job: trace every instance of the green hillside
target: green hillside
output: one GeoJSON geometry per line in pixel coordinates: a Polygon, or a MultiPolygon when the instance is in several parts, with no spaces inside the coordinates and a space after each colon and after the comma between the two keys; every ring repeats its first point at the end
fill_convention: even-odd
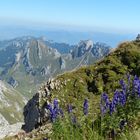
{"type": "Polygon", "coordinates": [[[94,97],[96,97],[105,91],[106,92],[110,94],[111,93],[117,88],[119,88],[119,80],[121,79],[125,79],[128,73],[132,75],[140,75],[140,70],[139,72],[140,66],[140,43],[138,42],[133,41],[131,42],[122,43],[114,52],[112,52],[102,60],[101,60],[94,65],[86,67],[83,67],[75,71],[66,73],[57,77],[54,81],[54,83],[58,81],[60,81],[61,86],[59,90],[55,90],[55,89],[51,91],[52,95],[53,96],[59,98],[60,98],[60,100],[66,99],[70,102],[74,102],[70,100],[72,99],[73,100],[78,98],[80,102],[82,98],[83,99],[88,96],[91,101],[94,97]],[[64,81],[66,81],[66,83],[64,86],[64,81]],[[89,97],[93,95],[93,98],[89,97]],[[70,96],[70,98],[66,97],[70,96]]]}
{"type": "Polygon", "coordinates": [[[22,111],[23,113],[23,108],[27,101],[26,100],[23,96],[9,85],[8,84],[1,81],[0,82],[0,112],[1,118],[2,116],[0,123],[1,121],[0,126],[3,124],[4,126],[5,124],[4,120],[3,123],[2,120],[3,117],[5,121],[9,123],[9,124],[13,124],[19,122],[23,122],[23,118],[22,111]]]}

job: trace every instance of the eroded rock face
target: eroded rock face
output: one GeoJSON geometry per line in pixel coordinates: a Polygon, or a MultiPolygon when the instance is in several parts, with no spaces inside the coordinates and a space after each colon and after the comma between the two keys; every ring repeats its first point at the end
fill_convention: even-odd
{"type": "Polygon", "coordinates": [[[65,69],[66,68],[66,64],[65,60],[61,57],[60,56],[60,61],[59,59],[61,69],[65,69]]]}
{"type": "Polygon", "coordinates": [[[97,57],[97,58],[105,56],[108,54],[110,50],[109,46],[104,43],[103,43],[98,42],[94,44],[94,46],[91,51],[93,56],[93,57],[97,57]]]}
{"type": "Polygon", "coordinates": [[[84,41],[80,41],[78,45],[72,50],[72,54],[73,58],[80,57],[84,55],[85,53],[90,51],[93,47],[93,41],[91,40],[86,40],[84,41]]]}
{"type": "Polygon", "coordinates": [[[136,38],[136,41],[140,41],[140,34],[138,34],[136,38]]]}
{"type": "Polygon", "coordinates": [[[47,65],[49,66],[44,67],[46,66],[42,67],[41,71],[41,75],[44,76],[51,75],[51,65],[47,65]]]}
{"type": "Polygon", "coordinates": [[[30,48],[28,47],[29,43],[28,44],[24,51],[23,63],[25,67],[26,72],[29,73],[32,71],[32,66],[29,59],[30,48]]]}
{"type": "Polygon", "coordinates": [[[93,43],[93,41],[91,40],[86,40],[84,41],[85,40],[81,41],[80,42],[77,46],[74,46],[76,47],[72,50],[71,51],[72,57],[75,58],[82,57],[86,54],[87,56],[87,53],[91,53],[93,58],[99,58],[105,56],[109,53],[110,49],[110,47],[104,43],[96,42],[98,43],[93,43]]]}
{"type": "Polygon", "coordinates": [[[61,82],[53,79],[50,80],[49,78],[49,80],[46,84],[42,86],[38,92],[34,95],[32,99],[28,101],[28,102],[24,108],[24,114],[23,112],[24,118],[24,123],[25,123],[22,127],[22,129],[26,131],[27,132],[33,131],[32,130],[37,128],[43,124],[47,122],[50,123],[49,117],[49,113],[46,107],[51,101],[51,93],[50,93],[53,89],[57,89],[59,88],[61,83],[59,83],[61,82]]]}
{"type": "Polygon", "coordinates": [[[27,132],[30,132],[32,130],[36,127],[39,122],[40,124],[39,118],[40,118],[39,103],[39,93],[35,94],[32,99],[28,101],[27,105],[24,107],[24,111],[23,116],[24,114],[24,118],[25,126],[24,124],[22,128],[27,132]]]}

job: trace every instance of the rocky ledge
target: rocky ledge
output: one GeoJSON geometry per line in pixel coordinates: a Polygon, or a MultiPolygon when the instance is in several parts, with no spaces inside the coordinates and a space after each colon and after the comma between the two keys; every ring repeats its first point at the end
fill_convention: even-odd
{"type": "Polygon", "coordinates": [[[51,79],[53,80],[49,80],[46,84],[41,87],[39,91],[35,94],[31,100],[29,100],[27,104],[24,108],[24,120],[25,124],[21,128],[27,132],[31,132],[34,129],[38,128],[38,127],[43,125],[46,124],[50,123],[49,114],[48,110],[46,108],[47,104],[49,104],[51,102],[52,98],[51,91],[55,89],[56,90],[61,90],[59,89],[63,87],[62,86],[66,84],[66,81],[60,82],[60,81],[56,79],[51,79]]]}

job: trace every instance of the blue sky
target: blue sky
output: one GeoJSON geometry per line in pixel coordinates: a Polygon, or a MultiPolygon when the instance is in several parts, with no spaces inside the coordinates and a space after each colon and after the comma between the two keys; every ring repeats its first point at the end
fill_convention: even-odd
{"type": "Polygon", "coordinates": [[[83,29],[104,31],[113,32],[139,32],[140,30],[140,17],[139,19],[140,11],[140,0],[1,0],[0,3],[0,18],[1,24],[8,24],[36,26],[44,27],[48,25],[55,27],[59,27],[78,29],[85,30],[83,29]]]}

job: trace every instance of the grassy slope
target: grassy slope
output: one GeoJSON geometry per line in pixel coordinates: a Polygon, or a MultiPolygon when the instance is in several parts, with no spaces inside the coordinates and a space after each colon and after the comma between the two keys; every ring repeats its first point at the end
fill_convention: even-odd
{"type": "Polygon", "coordinates": [[[5,117],[7,121],[11,124],[21,121],[23,121],[23,115],[22,117],[23,108],[25,104],[25,100],[20,94],[20,93],[15,90],[10,86],[5,83],[5,85],[6,89],[2,89],[2,93],[1,93],[2,95],[0,96],[4,97],[3,100],[0,101],[0,113],[5,117]]]}
{"type": "Polygon", "coordinates": [[[140,43],[138,42],[128,42],[120,45],[115,51],[111,53],[102,60],[94,65],[86,67],[83,67],[77,70],[72,72],[68,72],[58,76],[55,80],[56,81],[60,81],[60,89],[55,90],[55,88],[52,92],[52,96],[61,100],[63,104],[68,103],[72,103],[76,106],[82,103],[84,99],[85,98],[89,98],[90,101],[92,105],[90,105],[95,107],[95,106],[100,94],[105,91],[109,94],[113,93],[116,88],[119,88],[119,81],[121,78],[125,78],[127,76],[125,76],[128,72],[133,75],[135,74],[140,75],[139,71],[140,51],[140,43]]]}

